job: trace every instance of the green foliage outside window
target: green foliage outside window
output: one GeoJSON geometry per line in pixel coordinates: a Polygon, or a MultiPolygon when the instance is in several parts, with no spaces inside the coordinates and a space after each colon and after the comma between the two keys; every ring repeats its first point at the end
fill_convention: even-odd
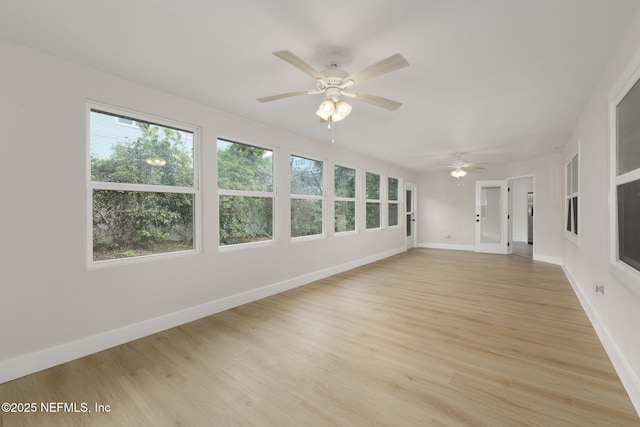
{"type": "MultiPolygon", "coordinates": [[[[95,261],[193,249],[194,235],[193,228],[194,206],[194,194],[165,191],[160,192],[101,189],[94,189],[92,196],[93,228],[93,257],[95,261]]],[[[139,137],[115,142],[106,157],[91,153],[91,182],[98,183],[142,184],[167,187],[193,187],[193,148],[185,144],[184,132],[139,121],[140,128],[139,137]]],[[[91,111],[93,118],[103,113],[91,111]]],[[[96,137],[92,135],[92,143],[96,137]]]]}
{"type": "Polygon", "coordinates": [[[219,199],[219,237],[221,246],[262,241],[273,240],[273,209],[274,205],[273,190],[273,153],[269,150],[244,144],[227,141],[219,139],[218,144],[218,187],[232,194],[221,195],[219,199]]]}
{"type": "Polygon", "coordinates": [[[334,193],[336,198],[351,199],[349,200],[336,200],[334,203],[334,226],[335,232],[355,231],[356,227],[356,204],[355,200],[356,194],[356,170],[338,165],[334,165],[334,193]]]}
{"type": "Polygon", "coordinates": [[[366,229],[379,228],[380,226],[380,219],[381,215],[380,206],[380,175],[368,172],[366,174],[365,188],[366,199],[371,201],[366,203],[366,229]]]}
{"type": "Polygon", "coordinates": [[[324,201],[322,200],[323,190],[323,163],[319,161],[291,155],[290,161],[290,172],[291,174],[290,185],[292,197],[291,202],[291,237],[297,237],[322,234],[324,229],[323,224],[324,217],[323,213],[324,209],[324,201]]]}

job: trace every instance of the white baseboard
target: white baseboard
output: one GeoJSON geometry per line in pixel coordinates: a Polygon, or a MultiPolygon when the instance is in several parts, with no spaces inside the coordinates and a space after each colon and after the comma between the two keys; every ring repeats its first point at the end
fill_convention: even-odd
{"type": "MultiPolygon", "coordinates": [[[[429,243],[418,243],[418,247],[423,248],[466,251],[475,251],[475,246],[473,245],[447,244],[429,243]]],[[[549,263],[557,265],[562,265],[562,260],[558,258],[542,255],[533,254],[533,260],[538,261],[549,263]]]]}
{"type": "Polygon", "coordinates": [[[448,244],[426,243],[418,243],[418,247],[422,248],[439,249],[449,250],[470,251],[474,251],[476,246],[472,245],[448,244]]]}
{"type": "Polygon", "coordinates": [[[590,304],[583,291],[577,284],[574,277],[567,266],[562,265],[562,268],[599,338],[621,381],[627,393],[639,416],[640,416],[640,379],[629,364],[607,328],[602,321],[600,317],[590,304]]]}
{"type": "Polygon", "coordinates": [[[543,255],[534,254],[533,256],[533,260],[542,262],[549,263],[561,266],[563,265],[562,259],[554,257],[543,255]]]}
{"type": "Polygon", "coordinates": [[[245,304],[295,288],[348,270],[380,260],[407,251],[402,247],[304,275],[249,291],[212,301],[196,306],[126,326],[27,354],[8,360],[0,361],[0,384],[45,369],[64,363],[174,327],[245,304]]]}

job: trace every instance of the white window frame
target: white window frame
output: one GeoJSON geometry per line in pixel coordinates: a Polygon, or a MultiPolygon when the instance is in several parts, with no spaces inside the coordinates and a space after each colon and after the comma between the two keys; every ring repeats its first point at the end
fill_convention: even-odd
{"type": "MultiPolygon", "coordinates": [[[[293,157],[302,158],[312,161],[319,162],[322,164],[322,195],[310,195],[293,193],[291,190],[291,174],[289,179],[290,183],[290,189],[289,193],[291,202],[295,199],[318,200],[322,200],[322,231],[320,234],[316,234],[303,236],[290,236],[293,242],[320,239],[327,237],[327,205],[326,201],[327,177],[327,166],[328,162],[314,158],[314,157],[301,154],[291,153],[289,159],[293,157]]],[[[291,233],[291,223],[290,221],[289,233],[291,233]]],[[[289,173],[291,173],[291,169],[289,165],[289,173]]],[[[288,212],[292,212],[290,208],[288,212]]]]}
{"type": "Polygon", "coordinates": [[[249,143],[237,138],[219,135],[216,139],[216,180],[218,180],[217,161],[217,144],[219,139],[228,142],[270,151],[272,154],[272,191],[268,192],[224,189],[219,188],[219,183],[217,189],[218,193],[217,197],[218,219],[220,214],[220,196],[254,197],[271,198],[273,203],[272,218],[273,238],[270,240],[224,245],[220,245],[220,239],[219,219],[217,227],[218,251],[223,252],[232,251],[264,246],[269,246],[277,243],[278,231],[276,221],[277,194],[276,179],[277,150],[268,146],[249,143]]]}
{"type": "Polygon", "coordinates": [[[332,216],[333,218],[333,222],[332,224],[334,232],[336,236],[341,236],[358,233],[359,229],[359,221],[358,198],[358,169],[354,167],[343,165],[344,164],[335,163],[333,169],[333,180],[332,185],[333,193],[334,197],[333,204],[334,211],[332,216]],[[354,197],[340,197],[336,196],[335,191],[335,166],[353,170],[355,171],[355,180],[354,197]],[[335,231],[335,202],[354,202],[355,216],[354,230],[342,231],[335,231]]]}
{"type": "Polygon", "coordinates": [[[385,191],[384,178],[383,174],[369,171],[365,171],[364,186],[364,201],[365,199],[364,207],[364,229],[368,231],[374,231],[383,229],[383,212],[384,208],[383,199],[383,195],[385,191]],[[377,203],[379,206],[379,226],[371,228],[367,227],[367,203],[377,203]],[[378,199],[369,199],[367,192],[367,174],[377,175],[379,179],[379,192],[378,199]]]}
{"type": "Polygon", "coordinates": [[[611,92],[609,98],[609,153],[610,157],[609,172],[609,196],[610,240],[609,244],[610,260],[609,270],[611,274],[623,283],[636,295],[640,296],[640,271],[619,260],[618,251],[618,237],[617,186],[640,180],[640,168],[630,171],[619,176],[617,174],[617,106],[640,79],[640,56],[636,56],[634,60],[623,74],[611,92]]]}
{"type": "Polygon", "coordinates": [[[386,212],[387,220],[387,227],[392,228],[400,227],[402,224],[401,218],[402,216],[402,212],[400,212],[401,191],[402,179],[391,176],[386,176],[386,191],[385,191],[387,206],[386,212]],[[397,181],[398,188],[397,199],[392,201],[389,197],[389,180],[394,179],[397,181]],[[397,213],[397,219],[398,223],[394,225],[391,225],[389,219],[389,206],[394,204],[396,205],[397,213]]]}
{"type": "Polygon", "coordinates": [[[580,247],[580,237],[581,215],[582,211],[581,207],[580,186],[581,176],[580,141],[578,141],[577,149],[565,164],[565,186],[564,209],[564,232],[565,238],[580,247]],[[573,211],[573,197],[577,198],[577,225],[574,219],[576,217],[573,211]],[[569,203],[571,203],[571,230],[567,230],[567,221],[569,214],[569,203]],[[577,182],[572,178],[577,175],[577,182]],[[578,232],[576,234],[576,227],[578,232]]]}
{"type": "Polygon", "coordinates": [[[189,124],[148,114],[121,108],[93,101],[87,101],[85,105],[86,139],[86,206],[87,230],[86,251],[87,269],[93,269],[123,265],[140,263],[201,253],[202,208],[200,182],[200,128],[189,124]],[[139,184],[91,181],[91,138],[90,119],[92,110],[131,118],[135,117],[142,121],[193,133],[193,187],[166,186],[139,184]],[[134,257],[95,261],[93,257],[93,190],[106,190],[146,192],[193,194],[194,200],[193,217],[193,249],[189,250],[138,256],[134,257]]]}

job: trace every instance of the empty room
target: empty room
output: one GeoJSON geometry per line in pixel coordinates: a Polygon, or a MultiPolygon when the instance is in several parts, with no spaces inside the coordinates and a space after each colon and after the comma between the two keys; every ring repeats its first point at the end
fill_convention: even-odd
{"type": "Polygon", "coordinates": [[[0,426],[640,426],[640,0],[376,0],[305,2],[289,0],[123,1],[0,1],[0,110],[2,137],[0,239],[0,426]]]}

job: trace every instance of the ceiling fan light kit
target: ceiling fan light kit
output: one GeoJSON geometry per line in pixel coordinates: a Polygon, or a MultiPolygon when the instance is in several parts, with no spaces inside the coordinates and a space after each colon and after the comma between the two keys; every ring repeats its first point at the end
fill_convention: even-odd
{"type": "Polygon", "coordinates": [[[461,169],[456,169],[451,172],[451,175],[456,178],[460,179],[462,177],[466,176],[467,172],[461,169]]]}
{"type": "Polygon", "coordinates": [[[455,160],[447,167],[451,170],[450,175],[458,179],[459,179],[467,175],[466,169],[479,171],[484,170],[483,166],[486,162],[474,163],[468,163],[462,160],[462,155],[466,153],[459,152],[454,154],[455,160]]]}
{"type": "Polygon", "coordinates": [[[334,122],[342,120],[348,116],[352,110],[351,105],[340,98],[342,96],[355,99],[393,111],[400,107],[402,103],[373,95],[350,91],[353,85],[389,72],[408,66],[408,62],[399,54],[395,54],[356,73],[350,74],[339,68],[341,57],[339,53],[330,53],[327,57],[328,69],[320,72],[289,51],[277,51],[272,53],[317,80],[316,81],[316,90],[290,92],[256,99],[260,102],[267,102],[288,97],[303,95],[324,94],[326,98],[320,105],[315,114],[325,121],[334,122]]]}
{"type": "Polygon", "coordinates": [[[333,99],[327,98],[320,105],[316,113],[322,120],[331,122],[335,122],[340,121],[347,117],[350,113],[352,109],[351,105],[350,105],[345,101],[340,100],[336,102],[333,99]]]}

